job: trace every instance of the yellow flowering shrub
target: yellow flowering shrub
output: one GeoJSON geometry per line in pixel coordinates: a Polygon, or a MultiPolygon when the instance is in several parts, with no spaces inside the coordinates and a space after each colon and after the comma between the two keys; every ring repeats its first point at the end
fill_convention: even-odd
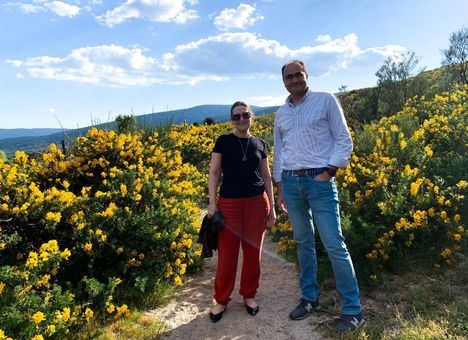
{"type": "MultiPolygon", "coordinates": [[[[398,267],[406,261],[409,255],[431,259],[437,269],[443,264],[449,265],[455,262],[457,254],[466,251],[466,232],[463,223],[463,205],[467,189],[466,160],[467,135],[468,86],[455,88],[450,92],[437,95],[432,99],[414,98],[407,103],[403,110],[395,115],[353,130],[354,149],[349,167],[338,170],[337,181],[341,205],[342,227],[347,240],[347,244],[359,273],[366,279],[377,280],[380,269],[398,267]]],[[[279,241],[280,250],[287,254],[293,254],[295,250],[290,223],[281,218],[272,231],[275,240],[279,241]]]]}
{"type": "Polygon", "coordinates": [[[77,138],[72,148],[65,154],[53,144],[44,153],[34,156],[18,151],[10,162],[0,161],[0,323],[3,333],[14,338],[30,338],[34,336],[59,337],[77,330],[98,314],[116,318],[127,316],[130,311],[126,304],[140,302],[160,284],[182,284],[186,275],[200,264],[200,247],[195,241],[200,221],[200,202],[204,200],[205,176],[200,174],[195,166],[183,161],[180,151],[167,148],[160,143],[158,134],[119,134],[92,128],[85,136],[77,138]],[[108,305],[110,295],[114,295],[119,304],[108,305]],[[167,276],[167,262],[172,267],[171,273],[167,276]]]}

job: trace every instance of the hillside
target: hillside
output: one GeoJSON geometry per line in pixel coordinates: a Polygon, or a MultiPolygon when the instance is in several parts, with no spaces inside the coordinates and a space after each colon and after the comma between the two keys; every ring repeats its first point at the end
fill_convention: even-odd
{"type": "Polygon", "coordinates": [[[25,129],[21,128],[15,129],[1,129],[0,127],[0,140],[3,139],[9,138],[24,137],[32,137],[49,135],[61,131],[61,129],[49,128],[41,128],[25,129]]]}
{"type": "MultiPolygon", "coordinates": [[[[230,105],[201,105],[189,108],[135,116],[140,127],[147,128],[152,128],[174,124],[179,124],[185,121],[188,123],[201,122],[209,116],[217,121],[227,121],[229,118],[230,105]]],[[[32,152],[40,150],[52,143],[59,145],[63,139],[68,145],[68,141],[85,134],[92,126],[82,128],[63,131],[56,129],[49,129],[56,133],[48,134],[45,133],[47,129],[31,129],[30,133],[20,136],[18,134],[20,129],[12,129],[16,131],[14,132],[4,128],[4,135],[8,134],[17,136],[13,138],[4,137],[3,140],[0,136],[0,150],[4,150],[8,155],[12,155],[16,150],[22,150],[28,152],[32,152]]],[[[262,107],[252,106],[253,111],[259,116],[275,111],[277,107],[262,107]]],[[[114,122],[109,122],[96,125],[94,126],[100,129],[109,130],[114,128],[114,122]]]]}
{"type": "MultiPolygon", "coordinates": [[[[337,93],[350,125],[354,126],[368,123],[389,115],[383,102],[381,89],[377,87],[370,87],[337,93]]],[[[185,109],[167,111],[147,114],[136,116],[139,126],[143,128],[155,128],[184,122],[191,123],[196,122],[200,123],[209,116],[219,122],[228,121],[230,105],[201,105],[185,109]]],[[[82,128],[62,131],[44,136],[39,135],[27,137],[21,137],[1,139],[2,130],[0,130],[0,150],[4,150],[8,155],[12,155],[16,150],[22,150],[28,152],[33,152],[41,149],[52,143],[60,144],[62,140],[67,141],[81,135],[85,134],[92,126],[82,128]]],[[[410,97],[416,94],[431,98],[434,94],[447,90],[449,84],[446,67],[441,67],[433,70],[424,71],[415,76],[408,79],[409,88],[411,88],[410,97]]],[[[253,111],[259,116],[276,111],[277,106],[265,107],[252,106],[253,111]]],[[[95,125],[97,128],[108,130],[114,128],[114,121],[95,125]]],[[[400,107],[393,112],[400,111],[400,107]]]]}

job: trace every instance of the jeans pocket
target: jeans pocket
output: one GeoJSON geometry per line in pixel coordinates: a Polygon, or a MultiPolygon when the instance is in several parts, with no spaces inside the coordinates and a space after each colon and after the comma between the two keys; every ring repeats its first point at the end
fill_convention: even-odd
{"type": "Polygon", "coordinates": [[[318,180],[314,177],[312,177],[311,180],[316,183],[330,183],[332,182],[334,177],[329,178],[331,179],[325,180],[318,180]]]}

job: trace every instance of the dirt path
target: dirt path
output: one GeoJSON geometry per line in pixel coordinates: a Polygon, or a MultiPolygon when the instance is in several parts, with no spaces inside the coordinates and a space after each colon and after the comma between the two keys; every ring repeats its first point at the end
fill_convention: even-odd
{"type": "MultiPolygon", "coordinates": [[[[298,302],[299,293],[298,284],[298,275],[294,265],[287,262],[277,256],[274,244],[266,236],[261,264],[261,278],[256,300],[260,306],[260,312],[255,316],[250,316],[245,310],[242,297],[238,295],[240,273],[238,268],[237,282],[229,304],[222,320],[214,324],[210,322],[208,314],[213,302],[213,289],[214,275],[216,268],[216,257],[206,261],[204,270],[188,282],[179,296],[166,306],[149,312],[168,325],[162,339],[266,339],[270,340],[283,339],[321,339],[325,338],[315,328],[314,324],[325,317],[319,313],[301,321],[291,321],[288,316],[290,311],[298,302]]],[[[330,319],[330,315],[326,315],[325,319],[330,319]]]]}

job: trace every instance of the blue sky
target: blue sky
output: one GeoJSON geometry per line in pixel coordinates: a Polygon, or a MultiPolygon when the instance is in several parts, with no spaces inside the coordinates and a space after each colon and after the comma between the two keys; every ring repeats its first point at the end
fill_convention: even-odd
{"type": "Polygon", "coordinates": [[[285,61],[294,58],[302,59],[308,64],[310,85],[313,90],[336,92],[340,85],[346,85],[350,89],[375,86],[375,72],[386,58],[407,51],[414,51],[421,59],[419,66],[428,69],[439,67],[441,63],[441,50],[447,48],[449,35],[468,23],[468,0],[340,0],[296,0],[220,1],[188,0],[67,0],[59,1],[37,0],[0,0],[0,128],[79,127],[112,120],[119,114],[139,114],[184,108],[204,104],[229,104],[240,99],[259,106],[275,105],[283,102],[286,94],[280,75],[280,68],[285,61]]]}

